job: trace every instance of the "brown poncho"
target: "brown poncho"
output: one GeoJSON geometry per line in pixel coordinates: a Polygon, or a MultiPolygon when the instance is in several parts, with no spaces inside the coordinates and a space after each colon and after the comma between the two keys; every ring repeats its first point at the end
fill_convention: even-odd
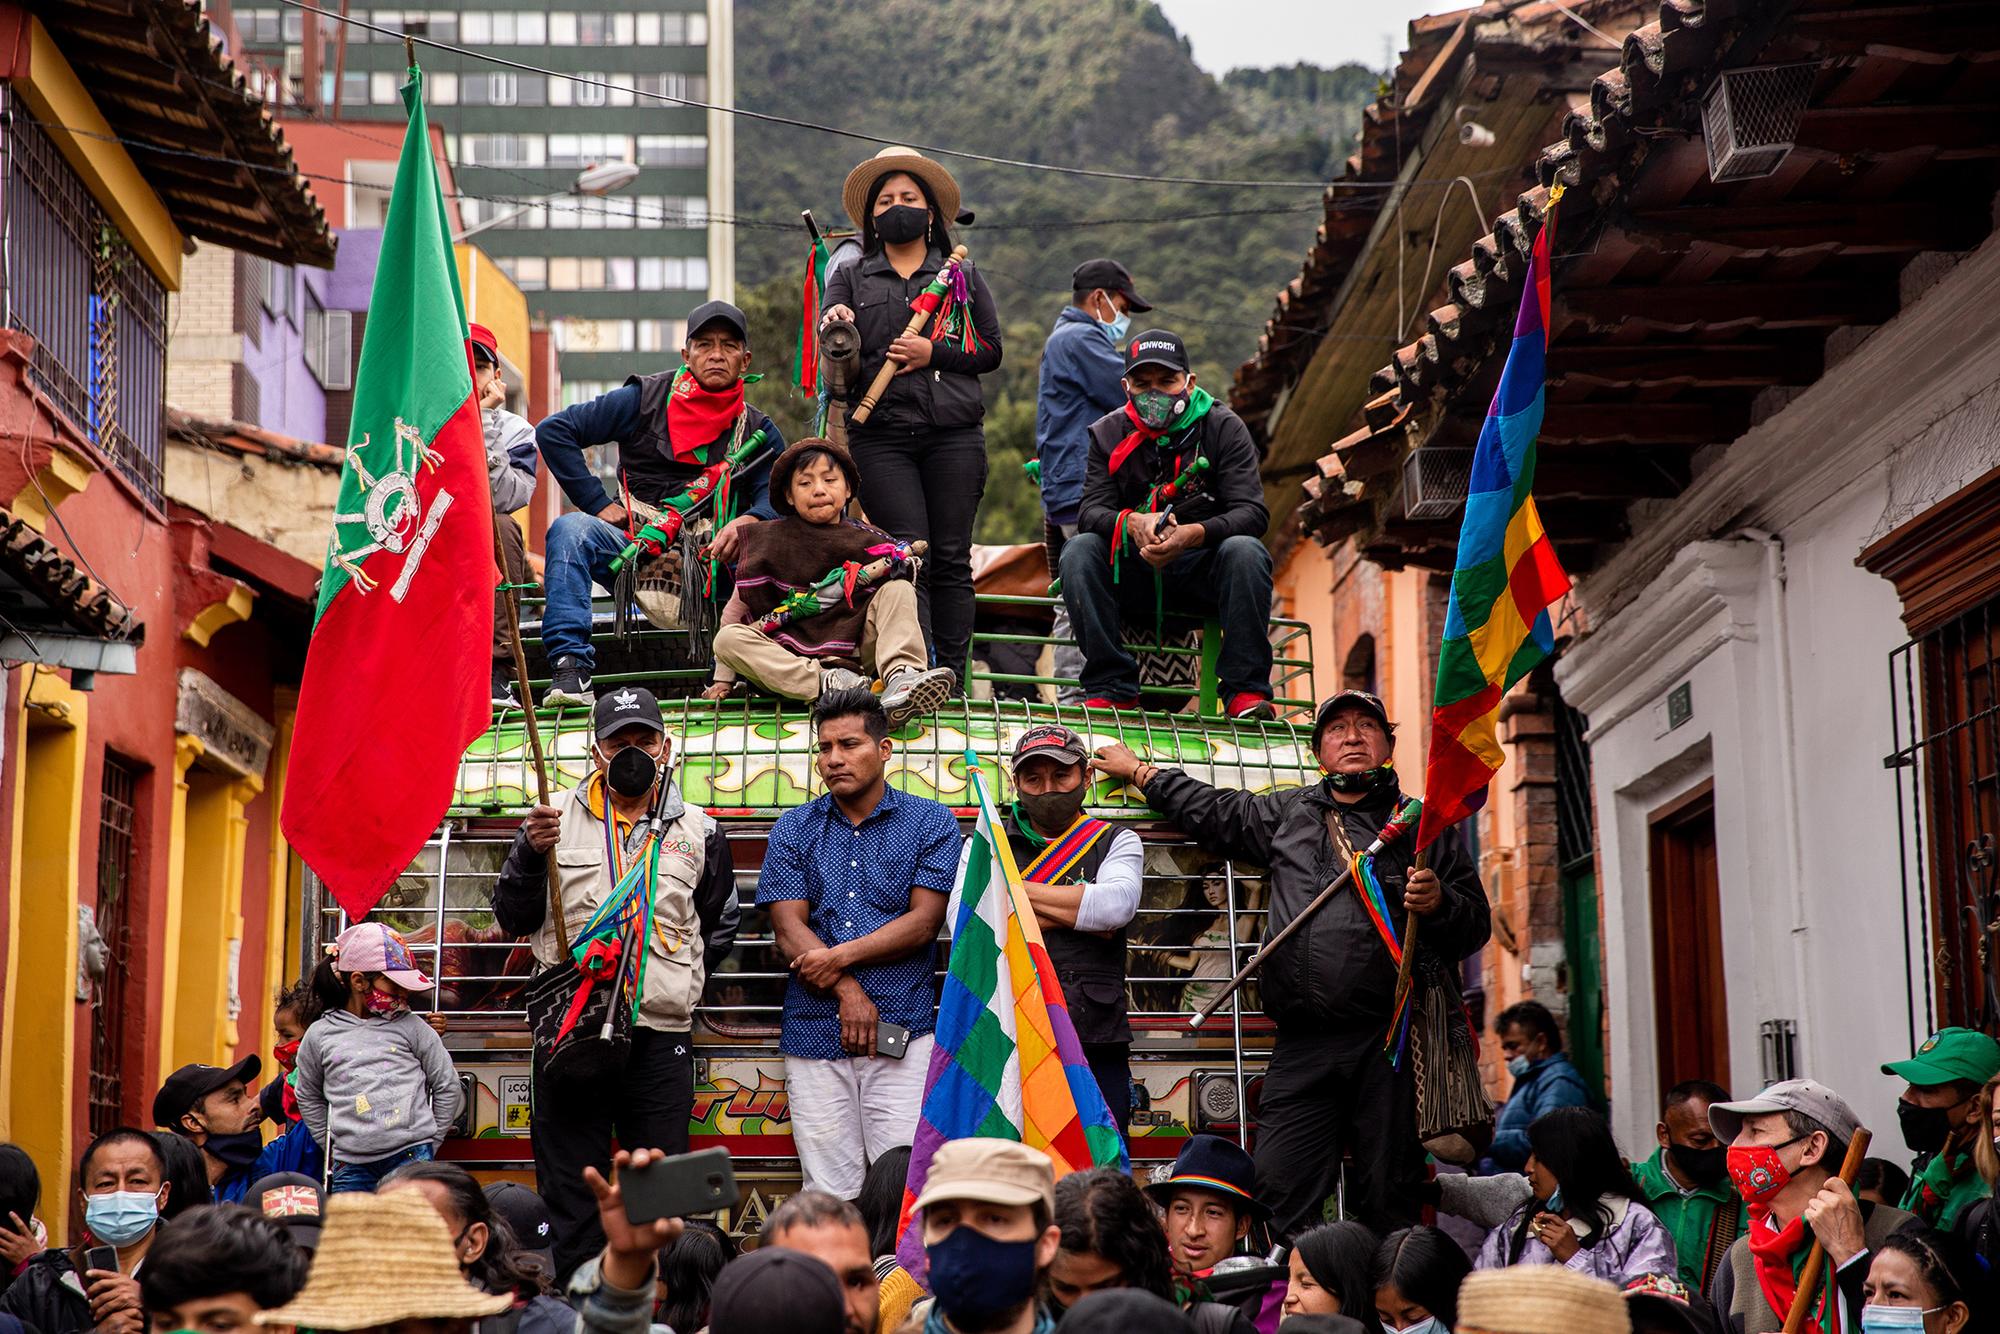
{"type": "MultiPolygon", "coordinates": [[[[743,549],[735,569],[735,591],[753,623],[770,612],[793,591],[810,587],[829,572],[850,561],[860,566],[896,549],[895,540],[881,530],[850,520],[821,525],[790,516],[748,525],[743,532],[743,549]]],[[[771,634],[774,641],[803,656],[859,667],[867,600],[874,588],[856,588],[852,605],[838,604],[815,615],[794,619],[771,634]]],[[[890,578],[908,578],[907,566],[890,578]]]]}

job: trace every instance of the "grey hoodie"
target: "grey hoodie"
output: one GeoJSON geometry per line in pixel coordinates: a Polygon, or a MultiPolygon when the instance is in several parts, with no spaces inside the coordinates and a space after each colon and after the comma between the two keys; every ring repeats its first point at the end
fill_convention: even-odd
{"type": "Polygon", "coordinates": [[[440,1144],[459,1110],[461,1095],[453,1063],[437,1033],[417,1015],[405,1010],[388,1019],[358,1017],[342,1009],[327,1012],[306,1031],[297,1058],[295,1091],[304,1123],[332,1162],[359,1164],[379,1161],[420,1143],[440,1144]]]}

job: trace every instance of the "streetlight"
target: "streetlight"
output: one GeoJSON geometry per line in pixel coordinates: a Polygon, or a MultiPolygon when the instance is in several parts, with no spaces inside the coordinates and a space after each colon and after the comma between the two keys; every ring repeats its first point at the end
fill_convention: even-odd
{"type": "Polygon", "coordinates": [[[497,215],[453,236],[454,242],[461,242],[484,231],[515,219],[540,204],[569,196],[602,197],[622,189],[638,177],[639,167],[618,159],[588,166],[580,172],[569,190],[526,202],[509,212],[497,215]]]}

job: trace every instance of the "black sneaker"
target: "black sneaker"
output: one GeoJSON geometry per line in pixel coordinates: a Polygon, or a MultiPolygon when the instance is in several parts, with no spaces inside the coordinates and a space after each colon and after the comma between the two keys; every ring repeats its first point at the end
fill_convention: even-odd
{"type": "Polygon", "coordinates": [[[521,705],[516,693],[511,664],[496,660],[492,665],[490,703],[496,710],[519,709],[521,705]]]}
{"type": "Polygon", "coordinates": [[[577,657],[567,656],[557,660],[554,665],[551,685],[543,700],[544,705],[576,704],[585,707],[593,706],[596,699],[587,669],[577,657]]]}

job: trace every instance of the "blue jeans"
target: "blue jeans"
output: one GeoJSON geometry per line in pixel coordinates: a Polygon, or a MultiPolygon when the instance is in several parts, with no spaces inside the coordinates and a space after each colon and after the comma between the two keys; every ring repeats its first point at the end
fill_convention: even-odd
{"type": "Polygon", "coordinates": [[[432,1161],[434,1154],[433,1145],[425,1142],[410,1147],[386,1158],[366,1163],[336,1162],[332,1166],[328,1181],[328,1193],[361,1192],[373,1192],[383,1178],[400,1166],[412,1162],[432,1161]]]}
{"type": "Polygon", "coordinates": [[[551,666],[562,657],[576,657],[587,675],[594,666],[594,651],[591,644],[592,583],[611,588],[615,579],[609,564],[622,550],[627,540],[621,527],[576,510],[559,516],[550,526],[546,534],[542,639],[551,666]]]}
{"type": "MultiPolygon", "coordinates": [[[[1218,615],[1223,634],[1218,666],[1223,701],[1242,693],[1271,697],[1272,649],[1268,635],[1273,596],[1272,562],[1269,552],[1257,538],[1239,535],[1226,538],[1219,546],[1193,551],[1160,570],[1167,613],[1218,615]]],[[[1060,560],[1063,599],[1086,662],[1080,678],[1086,696],[1116,699],[1136,698],[1140,684],[1139,665],[1122,641],[1121,614],[1140,625],[1152,625],[1155,603],[1155,568],[1128,550],[1121,562],[1123,578],[1114,582],[1106,538],[1084,531],[1065,541],[1060,560]]]]}

